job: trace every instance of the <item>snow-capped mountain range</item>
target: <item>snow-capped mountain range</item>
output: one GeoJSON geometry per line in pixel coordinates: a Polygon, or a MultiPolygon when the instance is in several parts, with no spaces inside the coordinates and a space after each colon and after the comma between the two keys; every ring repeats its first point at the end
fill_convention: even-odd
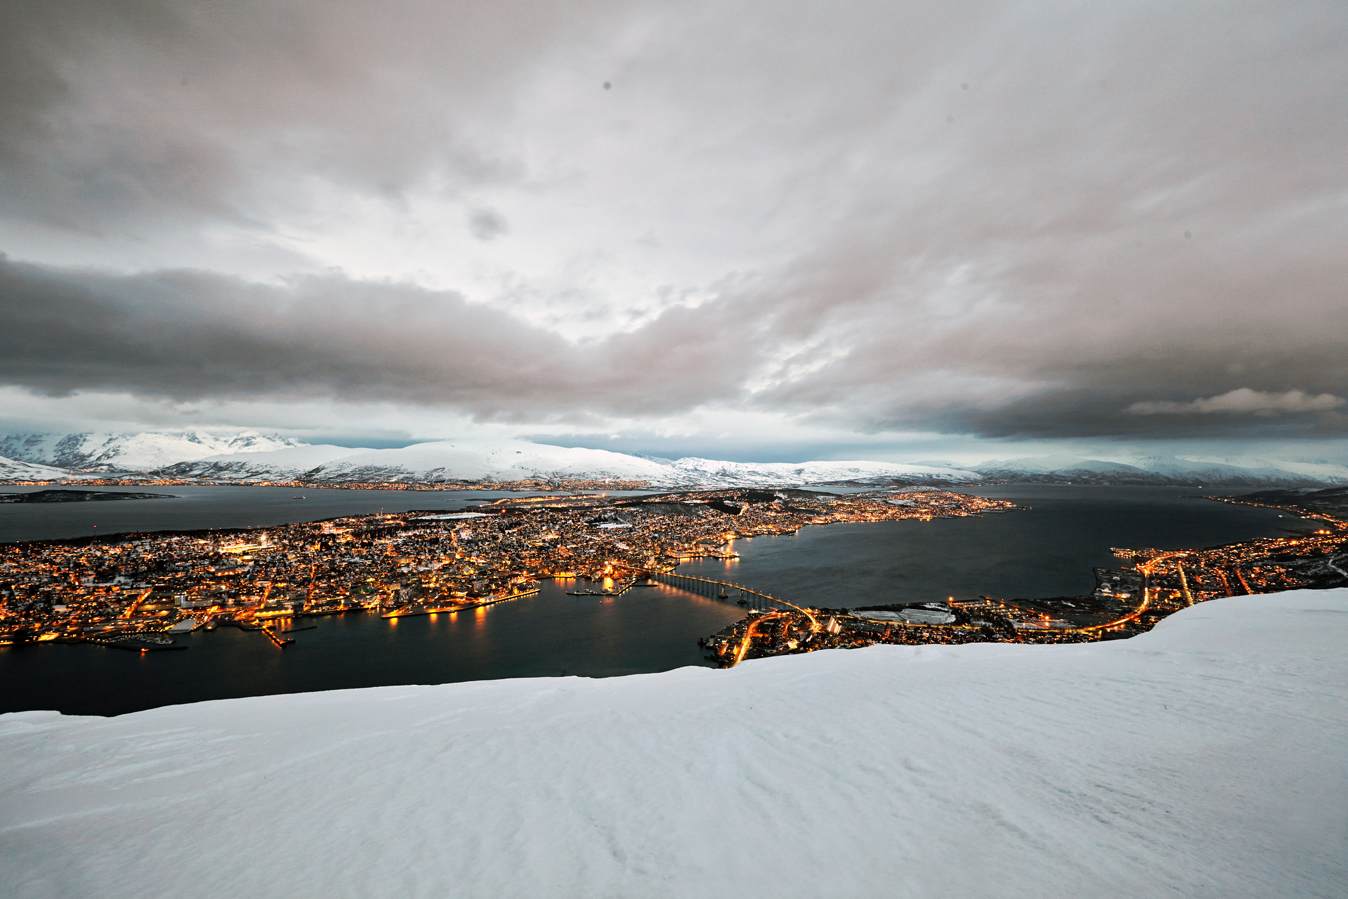
{"type": "Polygon", "coordinates": [[[1137,458],[1127,462],[1056,456],[993,460],[969,468],[938,462],[813,461],[797,463],[743,463],[689,457],[673,460],[593,449],[561,447],[512,440],[490,443],[438,441],[391,449],[372,449],[310,444],[278,434],[189,432],[122,434],[25,434],[0,437],[0,481],[55,480],[115,474],[227,482],[298,481],[318,486],[363,483],[426,484],[515,482],[535,479],[644,481],[653,486],[673,488],[858,484],[971,484],[989,481],[1029,481],[1063,483],[1310,487],[1348,483],[1348,466],[1325,462],[1291,462],[1260,460],[1197,461],[1168,457],[1137,458]]]}
{"type": "Polygon", "coordinates": [[[1247,459],[1220,461],[1183,459],[1171,456],[1136,457],[1131,463],[1060,456],[1042,456],[1005,460],[992,460],[971,467],[987,479],[1064,483],[1253,487],[1258,486],[1310,487],[1348,483],[1348,466],[1325,462],[1314,463],[1247,459]]]}
{"type": "Polygon", "coordinates": [[[949,481],[964,482],[979,480],[977,473],[951,468],[875,462],[826,462],[750,464],[687,458],[674,461],[585,448],[569,448],[515,441],[486,445],[440,442],[424,443],[398,449],[363,450],[328,446],[295,447],[264,454],[223,454],[170,466],[159,470],[167,476],[227,480],[302,480],[328,484],[402,481],[419,483],[504,482],[533,479],[645,481],[662,487],[796,485],[859,480],[949,481]]]}
{"type": "Polygon", "coordinates": [[[74,471],[149,471],[165,466],[222,454],[263,453],[306,445],[301,441],[275,434],[267,435],[254,432],[215,434],[199,430],[175,433],[151,432],[132,434],[91,433],[59,434],[21,434],[0,437],[0,457],[13,461],[52,466],[74,471]]]}

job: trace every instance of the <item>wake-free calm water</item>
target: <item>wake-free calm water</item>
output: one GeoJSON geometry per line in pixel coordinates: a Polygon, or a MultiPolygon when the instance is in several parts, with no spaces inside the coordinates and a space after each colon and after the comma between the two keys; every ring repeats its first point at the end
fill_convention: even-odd
{"type": "MultiPolygon", "coordinates": [[[[295,643],[280,651],[262,635],[225,628],[179,637],[190,650],[141,654],[94,646],[45,644],[0,649],[0,711],[54,709],[73,714],[116,714],[169,704],[243,696],[371,686],[559,675],[602,677],[706,664],[695,642],[741,617],[741,607],[664,586],[633,589],[620,598],[567,597],[565,582],[545,582],[539,595],[464,613],[386,621],[366,612],[316,619],[317,629],[294,633],[295,643]]],[[[1033,486],[971,490],[1030,506],[1029,510],[979,518],[808,527],[795,536],[738,541],[739,561],[686,563],[681,572],[743,583],[798,603],[836,607],[991,596],[1006,598],[1078,595],[1094,587],[1091,567],[1116,565],[1110,547],[1195,548],[1280,533],[1301,523],[1276,512],[1201,500],[1193,488],[1033,486]]],[[[276,524],[367,512],[458,508],[504,494],[385,491],[307,491],[302,502],[290,488],[165,488],[180,500],[0,506],[6,540],[47,538],[101,532],[116,520],[124,530],[186,529],[276,524]],[[155,515],[150,503],[170,511],[155,515]]]]}

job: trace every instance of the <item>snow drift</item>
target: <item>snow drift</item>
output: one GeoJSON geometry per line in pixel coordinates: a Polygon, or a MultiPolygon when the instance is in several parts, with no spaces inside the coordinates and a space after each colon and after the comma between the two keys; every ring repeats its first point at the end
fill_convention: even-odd
{"type": "Polygon", "coordinates": [[[0,716],[0,892],[15,897],[804,897],[1339,897],[1348,878],[1346,722],[1348,590],[1225,599],[1188,609],[1132,641],[1062,646],[877,647],[756,661],[729,671],[694,669],[603,680],[539,679],[361,690],[210,702],[102,719],[23,713],[0,716]]]}

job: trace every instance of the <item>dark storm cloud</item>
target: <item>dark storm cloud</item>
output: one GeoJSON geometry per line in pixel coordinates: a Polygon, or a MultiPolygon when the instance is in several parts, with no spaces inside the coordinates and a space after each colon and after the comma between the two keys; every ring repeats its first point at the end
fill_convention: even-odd
{"type": "Polygon", "coordinates": [[[252,217],[277,193],[299,193],[294,179],[318,176],[357,190],[393,197],[434,176],[447,188],[519,178],[517,162],[482,151],[456,127],[455,104],[465,98],[501,98],[519,66],[559,36],[580,28],[606,4],[515,0],[485,6],[468,2],[335,3],[163,0],[0,0],[0,204],[7,215],[73,229],[101,231],[226,220],[266,227],[252,217]]]}
{"type": "MultiPolygon", "coordinates": [[[[1116,341],[1114,327],[1081,334],[1076,324],[1008,314],[1000,329],[986,324],[993,313],[942,326],[929,315],[911,332],[915,318],[849,311],[847,303],[820,303],[817,284],[781,281],[743,286],[697,308],[673,308],[640,328],[579,344],[448,292],[327,275],[268,285],[203,272],[175,271],[127,275],[54,268],[0,261],[0,382],[56,395],[81,390],[118,391],[173,400],[329,398],[441,406],[482,419],[600,421],[604,416],[657,417],[722,403],[791,414],[868,431],[925,429],[1003,437],[1267,437],[1341,434],[1348,381],[1340,314],[1312,333],[1266,321],[1260,332],[1214,319],[1141,345],[1116,341]]],[[[858,275],[852,303],[869,308],[874,283],[858,275]]]]}
{"type": "MultiPolygon", "coordinates": [[[[116,390],[175,399],[337,397],[448,406],[478,416],[531,420],[669,416],[707,405],[753,409],[864,432],[930,430],[998,437],[1265,438],[1343,434],[1348,380],[1348,14],[1342,4],[838,3],[685,4],[597,3],[303,3],[73,2],[5,5],[0,30],[0,215],[87,231],[243,223],[266,235],[265,202],[301,211],[312,183],[413,206],[419,190],[452,194],[486,184],[519,188],[505,199],[468,197],[450,220],[481,253],[517,248],[531,232],[611,211],[624,227],[698,270],[669,289],[701,304],[634,305],[629,326],[576,344],[525,320],[590,325],[609,311],[587,289],[605,273],[568,258],[513,316],[453,293],[331,275],[264,284],[191,270],[124,275],[7,262],[0,271],[0,381],[41,391],[116,390]],[[585,188],[540,211],[551,195],[521,159],[531,145],[585,188]],[[622,116],[567,106],[571,78],[622,116]],[[745,253],[705,276],[722,244],[745,253]]],[[[601,236],[575,254],[629,266],[601,236]]]]}
{"type": "Polygon", "coordinates": [[[1348,398],[1348,311],[1348,261],[1292,251],[1273,261],[1252,246],[1247,256],[1228,246],[1211,258],[1165,262],[1163,241],[1153,241],[1134,256],[1121,252],[1107,262],[1085,259],[1079,272],[1065,247],[1051,263],[1059,279],[1045,285],[1024,271],[972,272],[960,284],[915,284],[912,296],[891,290],[892,278],[864,273],[890,264],[852,245],[829,264],[817,259],[805,284],[782,283],[758,302],[799,331],[828,336],[843,351],[818,369],[762,392],[756,402],[794,409],[817,409],[818,417],[871,431],[921,429],[995,437],[1233,438],[1332,436],[1343,432],[1343,398],[1348,398]]]}
{"type": "Polygon", "coordinates": [[[546,420],[595,414],[655,414],[680,410],[732,391],[756,358],[752,352],[731,353],[698,333],[701,324],[670,316],[638,336],[621,336],[596,344],[576,345],[491,308],[465,302],[460,295],[395,284],[354,282],[341,276],[303,277],[284,285],[263,285],[203,272],[175,271],[130,275],[54,269],[0,259],[0,382],[54,395],[83,390],[119,391],[174,400],[333,397],[354,401],[388,401],[448,407],[482,418],[546,420]]]}

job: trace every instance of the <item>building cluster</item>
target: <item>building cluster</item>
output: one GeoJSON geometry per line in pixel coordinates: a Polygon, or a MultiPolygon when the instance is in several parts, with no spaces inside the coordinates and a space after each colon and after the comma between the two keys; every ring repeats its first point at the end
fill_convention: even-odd
{"type": "Polygon", "coordinates": [[[1116,550],[1117,555],[1135,560],[1139,568],[1148,571],[1153,592],[1185,605],[1220,597],[1275,592],[1297,589],[1348,586],[1348,524],[1328,516],[1318,515],[1311,519],[1317,526],[1310,533],[1278,538],[1264,538],[1206,549],[1175,552],[1116,550]]]}
{"type": "MultiPolygon", "coordinates": [[[[795,533],[804,525],[967,516],[1013,509],[1008,502],[938,490],[876,491],[842,496],[799,490],[728,489],[625,497],[585,495],[508,496],[468,512],[373,515],[241,531],[123,536],[0,546],[0,645],[36,641],[94,641],[144,650],[170,646],[173,632],[226,625],[262,630],[281,646],[298,617],[367,609],[389,617],[462,610],[531,594],[543,578],[591,580],[603,595],[617,595],[638,576],[672,572],[683,560],[735,557],[738,538],[795,533]]],[[[901,607],[851,611],[802,609],[766,596],[773,608],[752,611],[744,620],[703,642],[723,666],[748,658],[866,645],[989,642],[1063,643],[1122,637],[1143,631],[1173,611],[1214,597],[1348,584],[1348,525],[1332,514],[1301,511],[1313,528],[1287,537],[1259,539],[1199,551],[1114,550],[1126,567],[1095,569],[1097,586],[1089,596],[1005,601],[985,597],[928,606],[915,615],[901,607]]]]}
{"type": "Polygon", "coordinates": [[[466,513],[374,515],[242,531],[146,535],[0,545],[0,645],[34,641],[97,641],[147,650],[165,633],[224,624],[262,630],[280,644],[296,617],[364,609],[390,616],[465,609],[533,593],[540,578],[578,578],[600,582],[609,593],[617,580],[674,568],[679,562],[696,558],[735,558],[734,541],[739,537],[791,533],[808,524],[962,516],[1012,508],[1009,503],[941,491],[883,492],[845,497],[801,491],[722,490],[639,497],[565,496],[511,497],[466,513]]]}
{"type": "Polygon", "coordinates": [[[1278,506],[1299,515],[1314,527],[1295,536],[1256,539],[1207,549],[1178,551],[1115,549],[1114,554],[1132,564],[1131,568],[1095,568],[1096,589],[1088,596],[1002,601],[983,596],[975,600],[925,606],[950,612],[948,625],[881,620],[865,613],[818,609],[759,612],[703,641],[715,661],[727,668],[745,659],[878,644],[945,644],[975,642],[1074,643],[1128,637],[1148,630],[1166,616],[1195,603],[1221,597],[1308,588],[1348,586],[1348,523],[1329,513],[1278,506]]]}
{"type": "Polygon", "coordinates": [[[8,480],[4,484],[12,486],[50,486],[71,487],[123,486],[236,486],[316,489],[437,491],[444,490],[491,491],[575,491],[606,490],[622,491],[647,489],[650,482],[637,480],[597,479],[533,478],[511,481],[436,480],[410,474],[404,478],[373,481],[320,481],[253,477],[225,480],[209,478],[178,478],[148,474],[82,478],[77,481],[69,479],[8,480]]]}

